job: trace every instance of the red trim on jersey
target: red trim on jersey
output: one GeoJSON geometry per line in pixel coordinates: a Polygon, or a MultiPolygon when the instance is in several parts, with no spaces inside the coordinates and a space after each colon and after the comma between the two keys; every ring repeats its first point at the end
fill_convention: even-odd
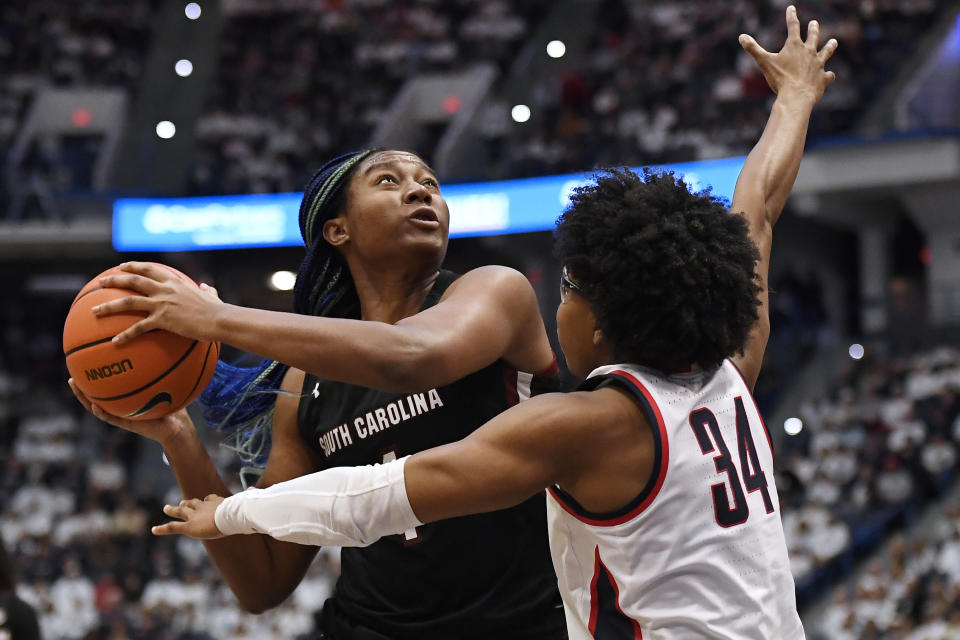
{"type": "MultiPolygon", "coordinates": [[[[518,387],[518,382],[519,370],[509,365],[504,365],[503,370],[506,395],[508,408],[516,405],[520,402],[518,387]]],[[[532,376],[534,377],[554,377],[559,371],[557,359],[554,353],[552,364],[541,372],[532,376]]],[[[532,388],[530,392],[532,396],[532,388]]]]}
{"type": "Polygon", "coordinates": [[[667,432],[661,412],[653,397],[643,384],[634,375],[622,370],[613,370],[604,375],[616,375],[624,378],[631,382],[642,394],[655,417],[660,443],[660,459],[659,472],[654,485],[642,502],[628,512],[612,518],[590,517],[579,512],[584,509],[572,506],[569,498],[563,497],[557,487],[547,487],[550,494],[564,510],[585,524],[596,526],[615,526],[629,521],[638,516],[650,506],[662,487],[667,471],[669,456],[669,446],[667,432]]]}
{"type": "Polygon", "coordinates": [[[552,377],[557,374],[559,370],[558,363],[557,359],[555,354],[553,354],[553,360],[552,364],[541,372],[534,375],[540,377],[552,377]]]}
{"type": "Polygon", "coordinates": [[[742,372],[732,359],[728,359],[728,360],[735,370],[744,384],[748,395],[753,403],[764,430],[772,456],[775,456],[774,448],[772,443],[772,439],[768,428],[761,413],[754,397],[750,386],[747,382],[742,372]]]}
{"type": "Polygon", "coordinates": [[[624,614],[619,604],[619,588],[612,574],[602,561],[599,552],[598,545],[595,549],[595,568],[590,584],[590,600],[591,604],[588,625],[588,629],[591,635],[595,637],[599,611],[599,601],[597,585],[602,569],[609,579],[609,583],[613,589],[615,595],[614,604],[618,613],[625,619],[631,622],[634,633],[634,640],[643,640],[642,631],[637,621],[624,614]]]}
{"type": "Polygon", "coordinates": [[[590,614],[588,622],[588,629],[592,637],[595,633],[599,610],[599,600],[597,592],[597,585],[600,575],[600,568],[602,564],[600,559],[598,546],[595,549],[595,566],[592,578],[590,584],[590,614]]]}
{"type": "Polygon", "coordinates": [[[503,370],[504,382],[508,408],[519,404],[518,381],[518,370],[513,367],[504,365],[503,370]]]}

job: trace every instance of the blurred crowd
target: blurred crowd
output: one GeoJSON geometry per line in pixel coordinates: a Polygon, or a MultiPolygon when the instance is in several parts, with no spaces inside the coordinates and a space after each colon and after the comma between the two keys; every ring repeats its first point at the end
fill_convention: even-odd
{"type": "MultiPolygon", "coordinates": [[[[284,192],[300,190],[314,168],[331,155],[365,146],[404,82],[418,72],[461,69],[479,62],[491,62],[503,78],[554,5],[546,0],[224,0],[225,26],[220,35],[215,82],[209,87],[206,108],[193,126],[197,139],[196,153],[185,162],[188,194],[284,192]]],[[[757,140],[768,113],[770,94],[764,79],[736,42],[739,32],[755,33],[760,43],[774,50],[783,41],[783,0],[690,1],[599,0],[585,51],[566,56],[560,74],[546,73],[530,80],[527,96],[493,95],[474,123],[488,158],[477,158],[475,179],[489,179],[577,171],[608,164],[636,165],[720,157],[743,153],[757,140]],[[522,125],[510,122],[510,104],[521,97],[530,105],[534,117],[522,125]]],[[[64,189],[81,160],[63,159],[62,140],[35,140],[11,154],[12,145],[37,86],[110,85],[137,90],[157,0],[67,2],[40,0],[0,9],[0,178],[0,204],[13,219],[35,212],[53,218],[52,194],[64,189]]],[[[823,21],[822,41],[835,36],[843,44],[831,63],[839,78],[815,112],[811,129],[814,138],[849,132],[946,6],[947,0],[826,0],[798,3],[801,16],[823,21]]],[[[428,158],[442,130],[424,126],[424,138],[416,147],[428,158]]]]}
{"type": "MultiPolygon", "coordinates": [[[[211,640],[296,639],[315,629],[315,613],[331,592],[340,567],[336,549],[324,549],[295,593],[280,607],[258,617],[244,612],[209,560],[201,542],[185,538],[155,538],[148,528],[163,521],[162,505],[182,499],[159,449],[139,437],[104,424],[84,412],[69,392],[57,333],[64,311],[55,306],[24,314],[22,305],[12,304],[0,312],[0,488],[0,535],[19,572],[18,595],[37,611],[44,640],[211,640]]],[[[234,454],[211,441],[211,452],[235,491],[240,489],[234,454]]]]}
{"type": "Polygon", "coordinates": [[[783,522],[790,553],[791,564],[801,598],[813,596],[819,588],[850,571],[857,556],[877,545],[890,531],[916,518],[922,506],[944,495],[955,476],[960,432],[960,351],[949,346],[890,358],[871,353],[860,362],[854,362],[839,376],[829,397],[814,397],[798,408],[803,431],[787,439],[779,456],[779,485],[783,509],[783,522]]]}
{"type": "Polygon", "coordinates": [[[0,80],[4,101],[2,114],[5,132],[9,124],[7,118],[18,115],[10,99],[23,99],[38,86],[132,86],[139,79],[142,67],[142,57],[149,40],[151,0],[80,0],[68,3],[57,0],[32,0],[28,2],[6,3],[0,11],[0,52],[4,73],[0,80]]]}
{"type": "MultiPolygon", "coordinates": [[[[578,171],[613,164],[637,165],[724,157],[746,153],[759,137],[768,114],[771,94],[755,63],[738,45],[739,33],[750,33],[768,50],[777,51],[785,39],[784,12],[787,0],[738,0],[722,2],[707,0],[602,0],[588,52],[581,64],[566,69],[559,79],[548,78],[532,88],[531,109],[538,117],[515,130],[501,158],[494,158],[496,172],[513,177],[578,171]]],[[[796,3],[802,24],[814,17],[822,22],[821,44],[836,36],[841,47],[828,65],[839,77],[814,112],[810,130],[813,138],[849,132],[891,79],[897,68],[915,52],[920,38],[948,2],[944,0],[827,0],[796,3]]]]}
{"type": "MultiPolygon", "coordinates": [[[[483,59],[496,63],[504,73],[548,3],[415,0],[399,3],[376,0],[293,2],[237,2],[255,8],[232,17],[222,43],[219,83],[207,114],[197,123],[203,149],[191,171],[191,193],[290,191],[301,187],[312,168],[330,155],[364,146],[402,83],[415,72],[461,68],[483,59]]],[[[510,123],[510,101],[493,95],[476,125],[489,157],[476,168],[476,179],[519,177],[577,171],[610,164],[636,165],[714,158],[744,153],[757,141],[767,117],[771,94],[762,75],[736,41],[741,32],[756,34],[759,42],[774,50],[784,41],[782,0],[695,1],[604,0],[598,4],[587,54],[566,62],[563,73],[531,79],[527,96],[534,118],[520,126],[510,123]]],[[[816,110],[811,128],[814,137],[848,132],[910,54],[947,0],[830,1],[798,4],[802,17],[818,17],[824,26],[821,42],[837,36],[843,47],[830,65],[840,78],[816,110]]],[[[429,157],[429,141],[418,150],[429,157]]]]}
{"type": "Polygon", "coordinates": [[[870,561],[865,572],[854,581],[843,585],[835,591],[818,629],[812,630],[814,637],[832,640],[941,640],[960,637],[960,504],[954,503],[939,508],[931,517],[934,526],[913,532],[909,536],[897,535],[890,542],[884,552],[870,561]]]}
{"type": "MultiPolygon", "coordinates": [[[[189,191],[194,194],[284,192],[301,189],[314,169],[333,154],[364,147],[405,79],[420,71],[441,71],[488,62],[506,71],[533,24],[550,4],[545,0],[510,2],[503,0],[323,0],[295,2],[280,0],[236,1],[223,5],[228,12],[226,27],[221,37],[219,70],[206,112],[197,120],[196,131],[200,147],[189,174],[189,191]]],[[[433,141],[424,140],[421,151],[428,158],[433,141]]]]}
{"type": "Polygon", "coordinates": [[[125,88],[134,94],[142,75],[143,61],[150,39],[152,7],[160,0],[32,0],[28,2],[7,2],[0,7],[0,167],[0,210],[4,210],[7,217],[15,220],[38,215],[49,219],[61,217],[53,198],[55,194],[83,183],[89,191],[89,179],[83,180],[90,172],[88,153],[82,148],[90,144],[88,140],[65,140],[52,136],[34,138],[18,146],[18,136],[24,127],[30,105],[38,90],[47,87],[67,88],[108,86],[125,88]]]}

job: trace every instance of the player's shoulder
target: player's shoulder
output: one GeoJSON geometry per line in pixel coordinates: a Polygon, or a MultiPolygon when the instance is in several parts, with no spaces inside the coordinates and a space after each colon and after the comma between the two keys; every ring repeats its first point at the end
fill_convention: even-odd
{"type": "Polygon", "coordinates": [[[551,452],[563,462],[563,469],[556,483],[589,513],[604,513],[618,509],[634,498],[648,482],[657,450],[656,439],[650,424],[639,404],[630,392],[617,384],[563,394],[555,403],[555,420],[549,431],[551,452]]]}
{"type": "Polygon", "coordinates": [[[489,265],[471,270],[461,276],[451,284],[442,295],[438,304],[446,304],[472,315],[471,310],[483,309],[487,312],[495,312],[514,326],[538,326],[542,328],[539,304],[531,283],[521,272],[505,266],[489,265]]]}
{"type": "Polygon", "coordinates": [[[577,392],[584,397],[584,402],[588,403],[604,433],[607,438],[617,438],[623,435],[631,437],[636,433],[637,429],[644,429],[649,427],[646,415],[638,400],[636,395],[626,384],[614,384],[610,383],[599,387],[589,392],[577,392]]]}
{"type": "Polygon", "coordinates": [[[446,291],[444,297],[465,293],[508,298],[519,295],[533,295],[533,288],[526,276],[516,269],[500,265],[486,265],[468,271],[455,280],[446,291]]]}
{"type": "Polygon", "coordinates": [[[601,449],[616,445],[625,439],[632,440],[638,431],[649,428],[645,414],[634,397],[625,389],[616,385],[608,385],[593,390],[543,394],[528,401],[550,426],[552,437],[568,439],[580,450],[585,446],[595,446],[601,449]]]}

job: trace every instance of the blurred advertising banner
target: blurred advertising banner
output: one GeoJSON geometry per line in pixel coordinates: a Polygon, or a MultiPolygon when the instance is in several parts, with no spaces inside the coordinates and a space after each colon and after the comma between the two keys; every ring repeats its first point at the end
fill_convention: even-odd
{"type": "MultiPolygon", "coordinates": [[[[298,226],[298,213],[302,193],[271,194],[178,198],[125,198],[114,201],[112,238],[114,248],[119,251],[181,251],[255,247],[295,246],[302,244],[298,226]]],[[[442,191],[451,213],[450,237],[511,234],[552,229],[576,187],[590,182],[591,174],[582,173],[503,181],[444,185],[442,191]]],[[[711,187],[714,194],[728,200],[732,198],[737,177],[744,161],[743,157],[651,167],[676,172],[696,191],[711,187]]]]}

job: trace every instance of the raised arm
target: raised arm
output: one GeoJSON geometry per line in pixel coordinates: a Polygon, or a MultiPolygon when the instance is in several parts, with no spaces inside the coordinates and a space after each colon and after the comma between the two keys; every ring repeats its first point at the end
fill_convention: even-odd
{"type": "Polygon", "coordinates": [[[772,89],[777,95],[768,122],[760,139],[748,156],[738,179],[730,210],[745,216],[749,223],[751,238],[759,249],[760,259],[756,266],[757,277],[762,288],[758,322],[749,336],[743,355],[734,360],[751,387],[756,383],[770,331],[769,314],[768,275],[772,241],[772,230],[780,215],[795,181],[801,160],[811,112],[829,84],[835,79],[833,72],[825,71],[824,66],[837,48],[837,40],[831,39],[819,50],[819,24],[815,21],[809,22],[806,42],[801,39],[800,24],[795,7],[791,5],[786,10],[788,37],[781,51],[775,54],[766,51],[749,35],[740,35],[740,44],[756,61],[772,89]]]}
{"type": "MultiPolygon", "coordinates": [[[[317,552],[317,548],[282,542],[266,536],[243,536],[205,542],[208,553],[245,610],[252,612],[261,612],[282,602],[298,585],[317,552]]],[[[117,418],[105,413],[83,396],[71,382],[71,387],[83,405],[97,417],[115,426],[129,430],[154,440],[161,444],[181,489],[185,501],[213,494],[228,495],[229,491],[217,471],[185,410],[176,413],[159,420],[135,422],[117,418]]],[[[299,395],[278,395],[274,420],[273,443],[269,460],[260,482],[263,487],[314,471],[318,466],[299,442],[296,427],[296,414],[303,375],[301,371],[290,370],[283,381],[283,390],[299,395]]]]}
{"type": "Polygon", "coordinates": [[[110,276],[103,285],[134,289],[144,295],[130,296],[101,306],[100,314],[135,309],[152,314],[119,336],[121,341],[160,327],[196,339],[217,340],[325,378],[393,392],[411,392],[448,384],[502,358],[520,370],[537,373],[551,366],[553,357],[533,289],[524,276],[511,268],[493,266],[474,269],[451,284],[437,305],[394,324],[307,316],[241,307],[223,303],[207,290],[199,289],[157,267],[142,263],[129,263],[129,275],[110,276]]]}

